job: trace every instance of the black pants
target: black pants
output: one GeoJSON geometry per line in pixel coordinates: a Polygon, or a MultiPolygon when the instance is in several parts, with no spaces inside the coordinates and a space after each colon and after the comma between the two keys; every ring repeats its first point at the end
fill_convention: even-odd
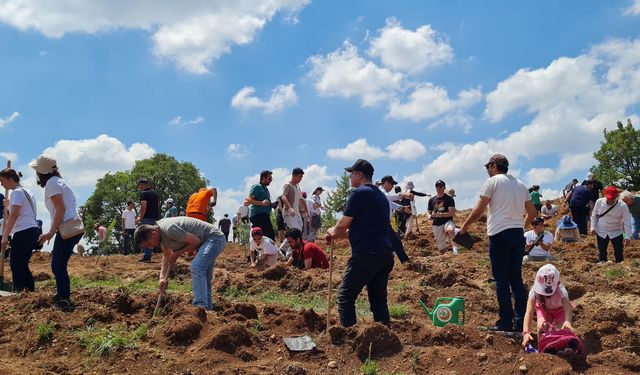
{"type": "Polygon", "coordinates": [[[78,235],[65,240],[61,236],[59,232],[55,236],[51,259],[51,268],[56,280],[56,291],[57,289],[56,299],[61,300],[69,300],[71,291],[70,290],[70,279],[67,268],[69,259],[73,253],[73,248],[76,246],[83,236],[83,234],[78,235]]]}
{"type": "Polygon", "coordinates": [[[29,268],[29,263],[33,251],[36,247],[39,232],[37,227],[33,227],[14,233],[11,244],[10,267],[12,272],[13,284],[13,288],[15,292],[26,290],[31,291],[35,291],[35,285],[33,276],[29,268]]]}
{"type": "Polygon", "coordinates": [[[263,214],[258,214],[250,217],[251,224],[252,222],[252,227],[259,227],[262,229],[263,235],[275,241],[275,233],[271,221],[270,215],[265,213],[261,213],[263,214]]]}
{"type": "Polygon", "coordinates": [[[584,235],[588,235],[587,228],[587,224],[589,213],[589,207],[577,207],[573,206],[575,207],[570,207],[572,219],[577,224],[580,234],[584,235]]]}
{"type": "Polygon", "coordinates": [[[607,251],[609,241],[611,242],[614,249],[614,254],[616,262],[623,262],[623,243],[624,239],[622,234],[614,238],[608,238],[610,237],[603,238],[597,235],[597,243],[599,251],[599,260],[605,262],[608,260],[607,251]]]}
{"type": "Polygon", "coordinates": [[[135,229],[125,229],[124,238],[123,255],[127,255],[130,253],[136,253],[133,238],[135,231],[135,229]]]}
{"type": "Polygon", "coordinates": [[[389,275],[393,268],[394,262],[393,253],[386,255],[360,254],[352,256],[349,260],[341,283],[338,290],[337,303],[340,320],[342,326],[347,327],[353,326],[356,322],[356,312],[355,303],[359,294],[365,286],[367,287],[370,309],[373,314],[373,320],[389,326],[390,319],[387,302],[387,286],[389,275]]]}
{"type": "Polygon", "coordinates": [[[229,236],[229,232],[228,230],[226,231],[222,231],[225,237],[225,241],[228,242],[229,236]]]}

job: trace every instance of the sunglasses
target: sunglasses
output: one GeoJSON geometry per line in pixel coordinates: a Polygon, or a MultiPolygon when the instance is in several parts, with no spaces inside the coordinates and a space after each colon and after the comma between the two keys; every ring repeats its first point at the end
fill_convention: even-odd
{"type": "Polygon", "coordinates": [[[491,167],[489,166],[496,164],[494,163],[487,163],[486,165],[485,163],[485,168],[488,169],[491,167]]]}

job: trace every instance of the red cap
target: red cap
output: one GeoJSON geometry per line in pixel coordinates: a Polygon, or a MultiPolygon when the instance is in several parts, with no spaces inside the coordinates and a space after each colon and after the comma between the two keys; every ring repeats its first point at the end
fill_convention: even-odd
{"type": "Polygon", "coordinates": [[[605,198],[610,199],[615,199],[618,195],[618,189],[614,186],[609,186],[605,188],[604,193],[605,198]]]}
{"type": "Polygon", "coordinates": [[[263,235],[262,229],[259,227],[253,227],[251,230],[251,235],[253,236],[254,234],[258,234],[263,235]]]}

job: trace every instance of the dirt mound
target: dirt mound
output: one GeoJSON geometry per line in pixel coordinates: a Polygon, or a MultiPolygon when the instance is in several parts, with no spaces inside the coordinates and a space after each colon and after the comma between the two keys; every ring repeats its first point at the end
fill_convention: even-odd
{"type": "Polygon", "coordinates": [[[563,284],[567,290],[569,297],[572,301],[581,297],[586,293],[586,288],[582,284],[575,282],[569,282],[567,283],[563,283],[563,284]]]}
{"type": "Polygon", "coordinates": [[[227,310],[225,312],[226,315],[238,314],[248,319],[258,319],[258,314],[256,306],[252,304],[244,303],[237,303],[227,310]]]}
{"type": "Polygon", "coordinates": [[[267,315],[266,322],[277,326],[281,326],[285,328],[285,333],[292,334],[299,334],[310,331],[313,332],[320,332],[324,330],[326,325],[326,318],[320,316],[312,309],[309,310],[303,309],[298,312],[289,312],[277,315],[267,315]]]}
{"type": "Polygon", "coordinates": [[[360,360],[363,361],[369,358],[375,358],[391,356],[402,351],[402,345],[397,335],[389,330],[387,327],[379,323],[372,323],[359,330],[355,338],[353,348],[360,360]]]}
{"type": "Polygon", "coordinates": [[[459,276],[456,271],[451,269],[452,270],[447,270],[436,272],[430,275],[423,278],[420,282],[422,286],[441,287],[450,287],[459,281],[459,276]]]}
{"type": "Polygon", "coordinates": [[[109,302],[109,306],[117,311],[122,314],[131,314],[136,312],[141,308],[140,304],[135,301],[126,291],[120,291],[114,294],[110,303],[109,302]]]}
{"type": "Polygon", "coordinates": [[[172,345],[187,345],[197,339],[203,327],[202,322],[196,315],[184,315],[168,321],[164,326],[163,334],[172,345]]]}
{"type": "Polygon", "coordinates": [[[469,346],[470,343],[479,342],[481,341],[480,336],[475,329],[469,327],[454,325],[448,325],[441,328],[430,326],[423,327],[419,333],[419,341],[420,345],[431,346],[443,346],[462,347],[469,346]]]}
{"type": "Polygon", "coordinates": [[[613,307],[608,306],[600,308],[598,314],[593,318],[597,321],[605,322],[607,321],[616,322],[620,324],[626,323],[631,324],[635,323],[636,319],[628,315],[626,311],[617,307],[613,307]]]}
{"type": "Polygon", "coordinates": [[[268,280],[280,280],[286,276],[290,272],[289,268],[285,265],[280,263],[275,266],[268,269],[260,273],[260,276],[268,280]]]}
{"type": "Polygon", "coordinates": [[[218,350],[231,354],[234,354],[241,346],[250,347],[253,343],[251,333],[243,326],[236,323],[221,328],[208,338],[206,340],[204,347],[208,349],[212,348],[218,350]]]}
{"type": "Polygon", "coordinates": [[[608,365],[615,363],[619,366],[627,370],[635,372],[640,372],[640,359],[637,354],[621,350],[610,350],[593,355],[587,358],[590,364],[608,365]]]}

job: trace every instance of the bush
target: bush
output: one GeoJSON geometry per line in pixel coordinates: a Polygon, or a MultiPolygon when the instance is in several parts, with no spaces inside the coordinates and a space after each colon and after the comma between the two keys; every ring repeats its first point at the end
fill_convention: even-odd
{"type": "Polygon", "coordinates": [[[391,317],[397,319],[405,319],[407,316],[408,310],[406,306],[402,304],[391,304],[389,307],[389,312],[391,317]]]}
{"type": "Polygon", "coordinates": [[[141,338],[146,337],[148,330],[146,324],[142,324],[132,332],[128,332],[124,329],[118,328],[112,330],[104,328],[99,331],[90,326],[84,331],[80,332],[80,345],[87,349],[91,355],[105,356],[123,349],[132,349],[136,348],[136,341],[141,338]]]}

